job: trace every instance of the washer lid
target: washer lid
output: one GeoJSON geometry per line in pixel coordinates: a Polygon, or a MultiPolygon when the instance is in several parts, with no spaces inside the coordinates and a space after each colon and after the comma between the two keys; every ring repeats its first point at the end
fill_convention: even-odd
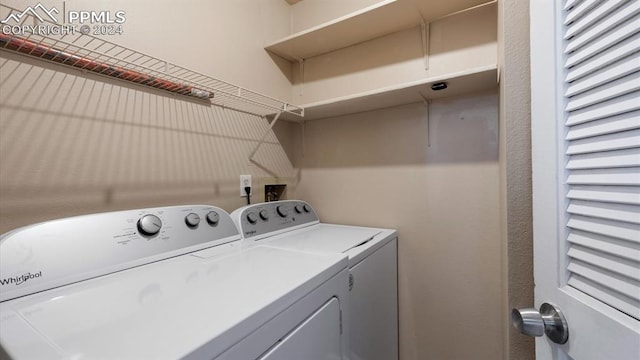
{"type": "MultiPolygon", "coordinates": [[[[228,253],[217,256],[206,255],[207,259],[186,255],[1,303],[0,312],[3,330],[0,334],[0,342],[14,358],[104,358],[124,358],[149,359],[180,358],[205,345],[218,351],[209,355],[214,357],[244,337],[311,291],[347,267],[346,255],[303,254],[298,252],[265,247],[257,247],[246,250],[228,253]]],[[[226,247],[240,247],[236,242],[218,246],[221,252],[226,247]]]]}

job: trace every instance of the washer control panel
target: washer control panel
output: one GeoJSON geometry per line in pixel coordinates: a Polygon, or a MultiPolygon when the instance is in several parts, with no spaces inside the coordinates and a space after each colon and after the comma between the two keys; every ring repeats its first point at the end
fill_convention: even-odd
{"type": "Polygon", "coordinates": [[[80,216],[50,221],[21,228],[0,236],[0,301],[103,275],[117,271],[176,256],[240,239],[237,228],[227,212],[217,207],[205,205],[192,205],[122,211],[80,216]]]}
{"type": "Polygon", "coordinates": [[[296,200],[286,200],[249,205],[236,210],[231,214],[232,218],[237,225],[243,238],[257,240],[271,234],[271,233],[281,231],[295,227],[314,224],[319,222],[317,215],[311,206],[307,202],[296,200]]]}

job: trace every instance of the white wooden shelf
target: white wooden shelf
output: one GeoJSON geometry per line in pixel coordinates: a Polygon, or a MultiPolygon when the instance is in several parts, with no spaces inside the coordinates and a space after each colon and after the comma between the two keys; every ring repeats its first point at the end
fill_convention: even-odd
{"type": "Polygon", "coordinates": [[[375,110],[429,100],[454,96],[498,88],[497,66],[486,66],[470,70],[422,80],[339,98],[301,105],[305,110],[305,115],[303,119],[285,115],[284,119],[291,121],[297,121],[319,119],[375,110]],[[431,85],[440,82],[447,82],[447,89],[437,91],[431,90],[431,85]]]}
{"type": "Polygon", "coordinates": [[[399,0],[386,0],[377,4],[289,36],[265,47],[265,49],[278,55],[290,61],[295,61],[312,57],[378,37],[407,27],[419,20],[419,14],[411,14],[406,11],[406,7],[399,0]]]}
{"type": "Polygon", "coordinates": [[[487,0],[385,0],[338,18],[291,35],[266,46],[265,49],[290,61],[297,61],[323,54],[392,33],[443,17],[487,2],[487,0]]]}

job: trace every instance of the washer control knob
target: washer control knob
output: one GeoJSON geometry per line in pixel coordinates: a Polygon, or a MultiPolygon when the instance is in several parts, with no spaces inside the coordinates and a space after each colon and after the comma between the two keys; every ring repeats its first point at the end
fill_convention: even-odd
{"type": "Polygon", "coordinates": [[[296,204],[294,208],[296,212],[296,213],[301,214],[303,211],[303,205],[301,204],[296,204]]]}
{"type": "Polygon", "coordinates": [[[200,221],[200,217],[195,213],[188,213],[185,218],[185,222],[187,226],[193,228],[199,225],[200,221]]]}
{"type": "Polygon", "coordinates": [[[137,225],[138,229],[143,235],[152,236],[157,234],[160,230],[162,226],[162,221],[157,215],[148,214],[143,216],[138,220],[137,225]]]}
{"type": "Polygon", "coordinates": [[[249,212],[246,216],[246,218],[249,222],[251,224],[256,224],[258,220],[258,216],[253,212],[249,212]]]}
{"type": "Polygon", "coordinates": [[[311,211],[311,209],[309,205],[305,204],[304,203],[303,208],[304,212],[308,212],[307,213],[311,211]]]}
{"type": "Polygon", "coordinates": [[[219,214],[215,211],[209,211],[206,216],[206,219],[208,223],[212,226],[217,226],[219,221],[219,214]]]}
{"type": "Polygon", "coordinates": [[[276,207],[276,210],[279,216],[283,217],[287,217],[288,215],[288,211],[286,207],[281,205],[276,207]]]}
{"type": "Polygon", "coordinates": [[[259,212],[259,214],[260,218],[265,221],[266,221],[270,218],[269,217],[267,210],[264,209],[259,212]]]}

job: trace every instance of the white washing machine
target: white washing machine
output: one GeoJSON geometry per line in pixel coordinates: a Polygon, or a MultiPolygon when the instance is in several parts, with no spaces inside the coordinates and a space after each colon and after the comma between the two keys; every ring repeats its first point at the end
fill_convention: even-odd
{"type": "Polygon", "coordinates": [[[235,360],[258,359],[346,359],[348,355],[348,327],[341,318],[348,315],[348,261],[345,255],[322,255],[265,247],[241,250],[238,232],[230,217],[224,210],[211,206],[197,205],[125,211],[82,216],[41,223],[10,232],[0,236],[0,346],[14,359],[218,359],[235,360]]]}
{"type": "Polygon", "coordinates": [[[243,238],[243,248],[265,247],[294,250],[311,254],[343,254],[349,256],[350,290],[349,297],[351,314],[349,318],[351,354],[350,360],[389,360],[398,359],[398,316],[397,293],[397,236],[395,230],[320,223],[315,211],[307,202],[293,200],[263,203],[246,206],[232,212],[231,216],[238,227],[243,238]]]}

